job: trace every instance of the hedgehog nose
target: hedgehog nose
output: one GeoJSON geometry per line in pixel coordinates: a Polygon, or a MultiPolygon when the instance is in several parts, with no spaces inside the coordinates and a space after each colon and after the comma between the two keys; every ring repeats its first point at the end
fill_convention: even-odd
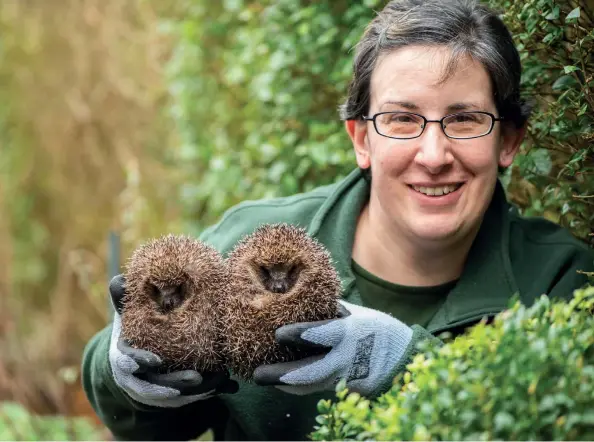
{"type": "Polygon", "coordinates": [[[273,282],[271,286],[271,291],[274,293],[284,293],[287,291],[287,287],[286,286],[283,282],[279,281],[277,282],[273,282]]]}
{"type": "Polygon", "coordinates": [[[177,307],[177,303],[176,299],[169,297],[164,297],[163,302],[163,309],[166,311],[170,311],[175,308],[177,307]]]}

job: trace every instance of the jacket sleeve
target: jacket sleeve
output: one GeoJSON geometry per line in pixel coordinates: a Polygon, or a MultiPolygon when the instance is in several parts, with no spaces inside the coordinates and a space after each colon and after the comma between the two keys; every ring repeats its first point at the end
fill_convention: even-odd
{"type": "Polygon", "coordinates": [[[228,412],[221,400],[215,397],[207,400],[195,402],[179,408],[162,408],[146,406],[133,400],[115,384],[108,357],[109,344],[111,333],[111,324],[98,333],[90,340],[85,349],[82,362],[82,378],[83,388],[92,406],[102,421],[112,433],[116,440],[188,440],[196,438],[209,429],[213,430],[216,436],[222,433],[226,424],[228,412]]]}

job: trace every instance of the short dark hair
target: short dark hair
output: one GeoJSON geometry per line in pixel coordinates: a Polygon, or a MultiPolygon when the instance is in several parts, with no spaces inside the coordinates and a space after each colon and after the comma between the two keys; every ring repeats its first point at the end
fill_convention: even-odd
{"type": "Polygon", "coordinates": [[[510,32],[495,12],[476,0],[393,0],[386,5],[367,27],[357,46],[353,66],[353,75],[346,100],[339,109],[341,119],[346,120],[360,119],[369,112],[370,100],[370,82],[373,71],[380,56],[402,47],[410,45],[444,45],[451,48],[452,54],[444,73],[443,81],[453,74],[460,59],[468,55],[483,64],[491,79],[495,101],[499,114],[519,128],[525,124],[531,112],[531,106],[520,97],[521,61],[510,32]]]}

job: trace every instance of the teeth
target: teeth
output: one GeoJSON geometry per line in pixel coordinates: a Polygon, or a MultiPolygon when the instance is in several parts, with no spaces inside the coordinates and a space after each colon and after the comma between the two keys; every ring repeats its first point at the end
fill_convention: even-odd
{"type": "Polygon", "coordinates": [[[434,187],[412,186],[415,190],[424,194],[431,196],[440,196],[445,195],[452,192],[456,190],[461,185],[447,185],[449,186],[434,187]]]}

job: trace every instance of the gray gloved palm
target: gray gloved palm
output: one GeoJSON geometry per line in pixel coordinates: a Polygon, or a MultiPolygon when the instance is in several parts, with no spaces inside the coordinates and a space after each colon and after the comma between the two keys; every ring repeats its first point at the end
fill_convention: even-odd
{"type": "Polygon", "coordinates": [[[327,353],[294,361],[258,366],[254,373],[255,383],[259,385],[273,385],[286,392],[301,395],[330,390],[342,379],[346,380],[347,389],[366,395],[374,395],[390,387],[393,378],[406,361],[414,330],[389,314],[340,300],[341,313],[339,318],[315,322],[290,324],[276,329],[276,341],[281,344],[303,348],[327,349],[327,353]]]}
{"type": "Polygon", "coordinates": [[[114,379],[117,385],[125,391],[130,397],[138,402],[151,406],[171,408],[179,407],[196,401],[208,399],[219,393],[235,393],[238,389],[238,383],[230,379],[228,371],[202,373],[192,370],[184,370],[167,373],[158,373],[162,362],[158,355],[148,351],[134,348],[127,341],[121,337],[121,319],[122,303],[125,292],[125,279],[121,274],[111,280],[109,288],[112,303],[115,309],[109,353],[109,359],[114,379]]]}

